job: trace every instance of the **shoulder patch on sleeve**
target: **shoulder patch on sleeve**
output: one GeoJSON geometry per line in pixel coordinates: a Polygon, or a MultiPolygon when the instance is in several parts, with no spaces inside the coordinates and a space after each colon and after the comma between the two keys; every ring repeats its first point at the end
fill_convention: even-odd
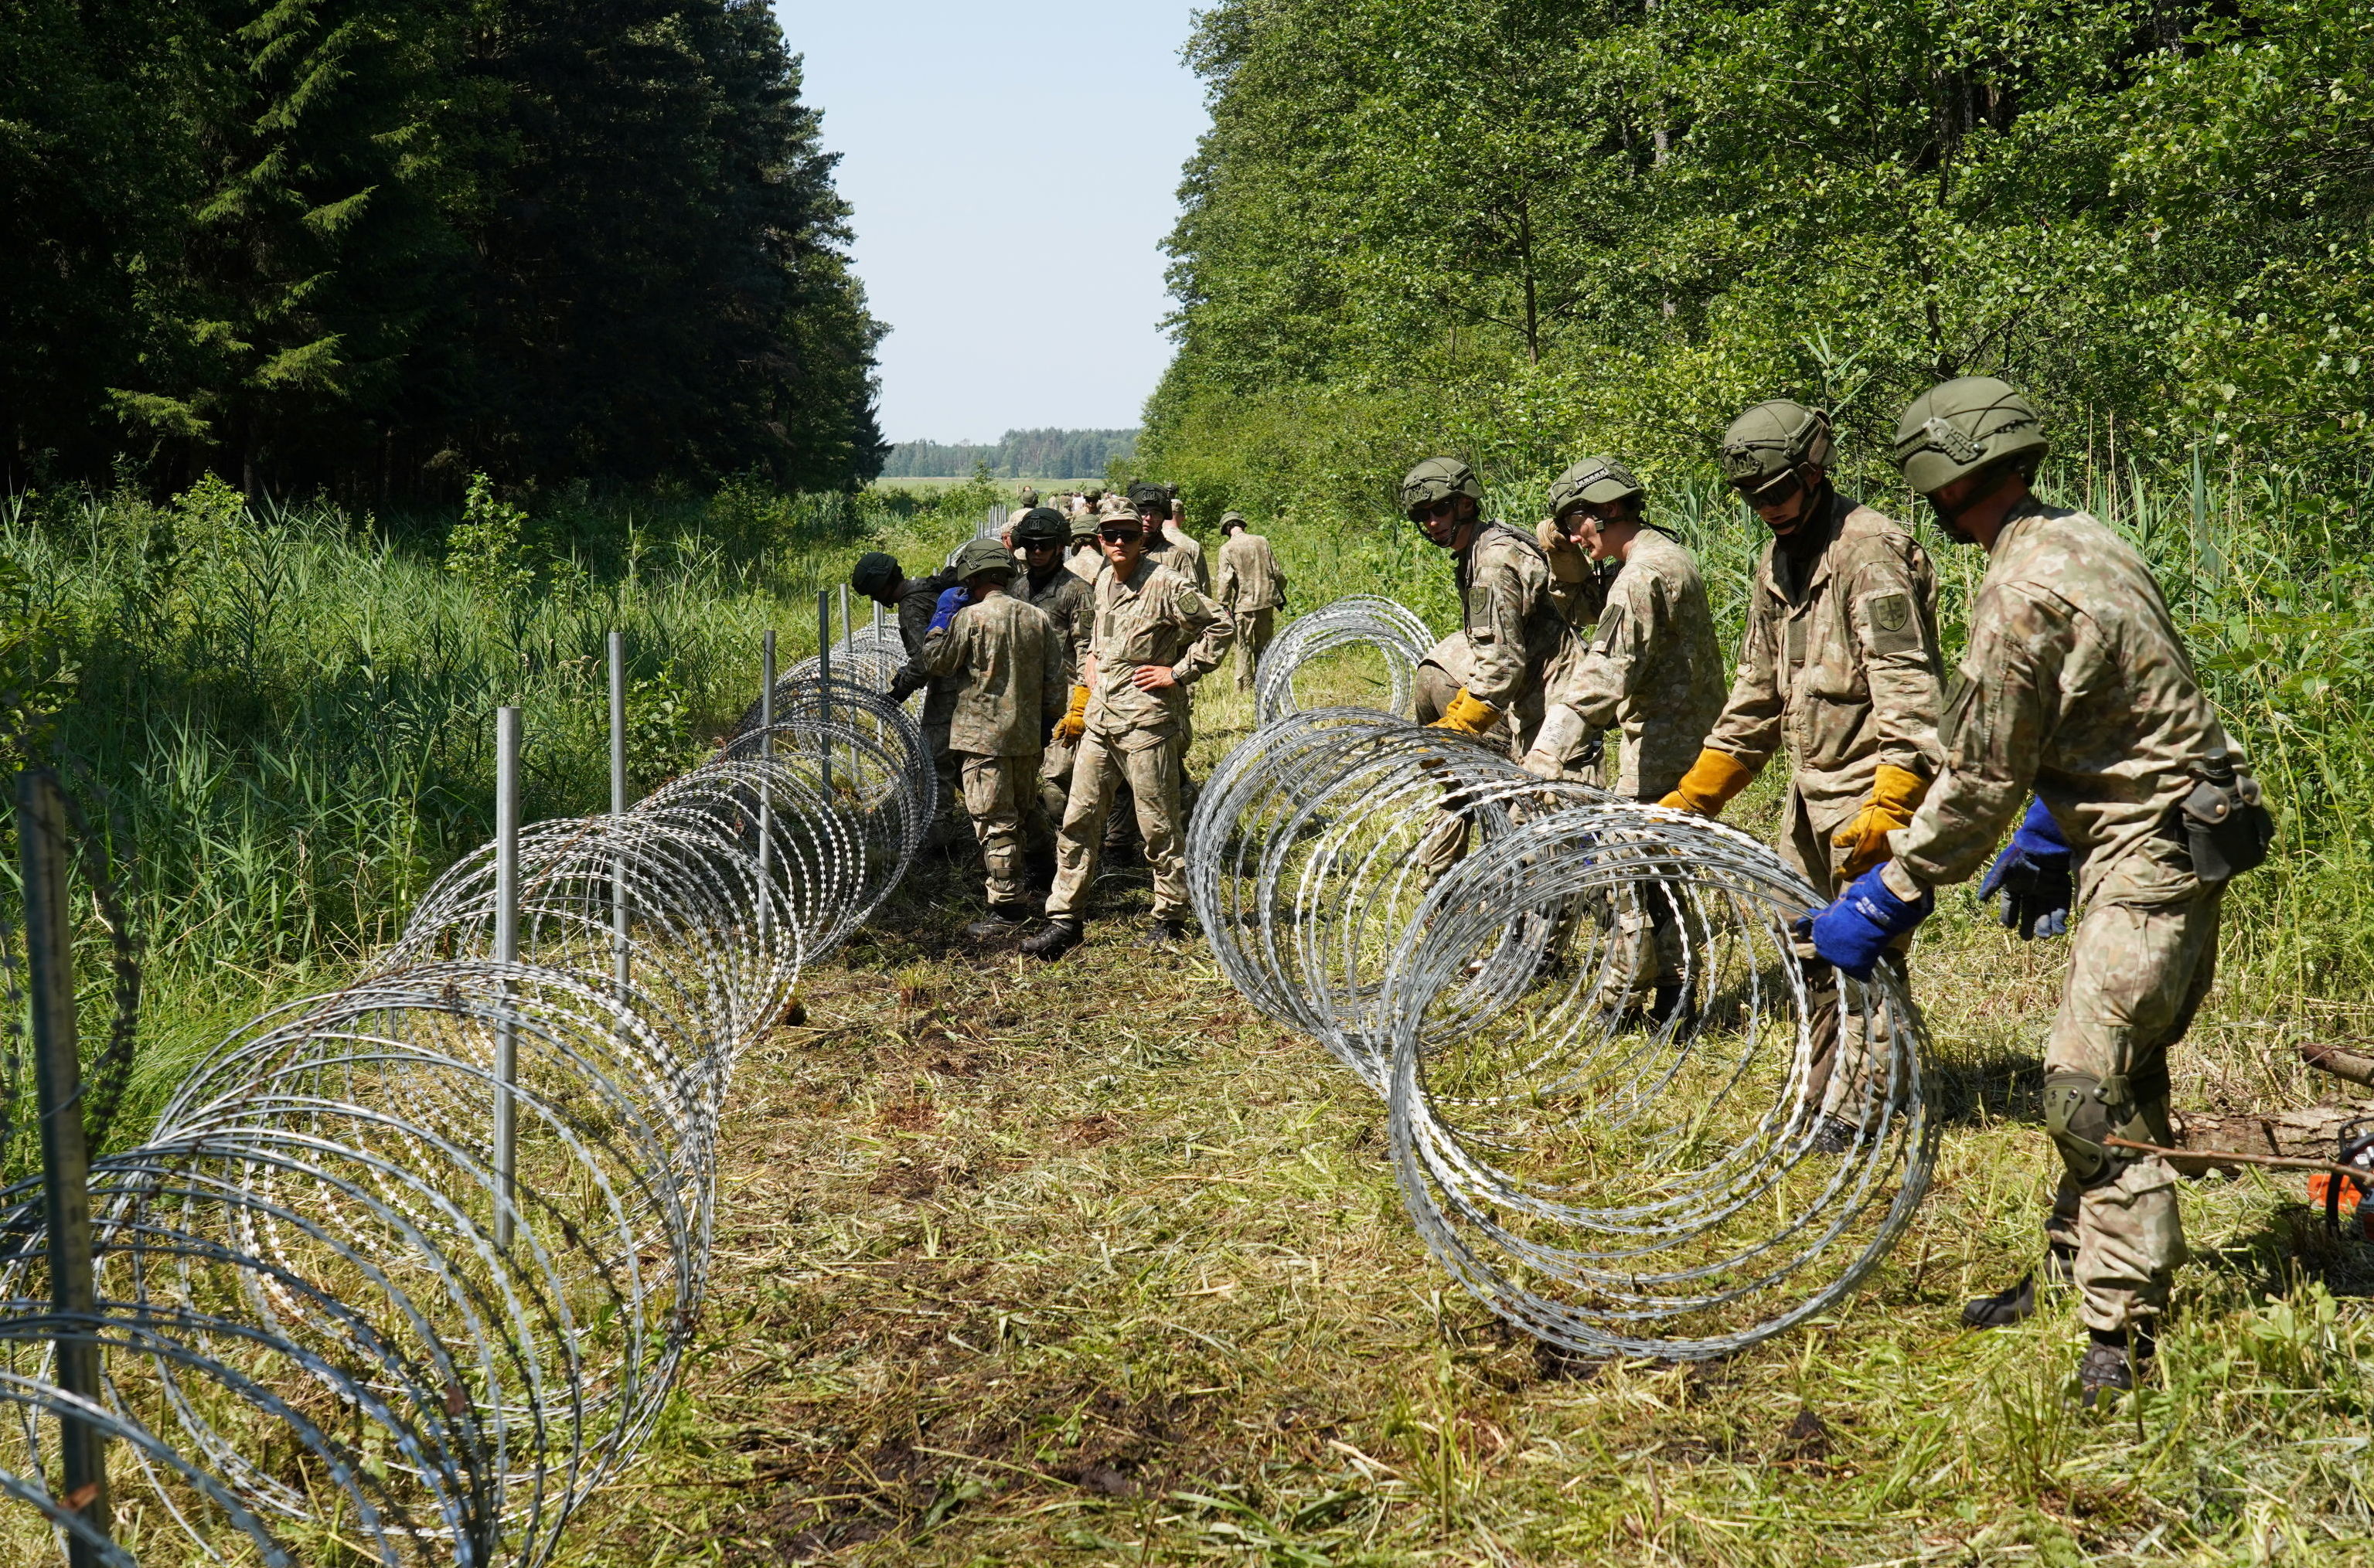
{"type": "Polygon", "coordinates": [[[1902,592],[1886,592],[1874,596],[1865,603],[1871,650],[1880,654],[1919,651],[1922,646],[1922,633],[1909,595],[1902,592]]]}

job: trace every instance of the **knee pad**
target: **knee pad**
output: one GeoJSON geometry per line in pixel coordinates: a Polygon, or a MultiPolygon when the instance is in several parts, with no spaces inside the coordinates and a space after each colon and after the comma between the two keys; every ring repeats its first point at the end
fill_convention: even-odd
{"type": "Polygon", "coordinates": [[[2142,1155],[2133,1151],[2110,1147],[2106,1141],[2110,1136],[2165,1146],[2170,1138],[2167,1082],[2164,1073],[2155,1075],[2152,1082],[2121,1078],[2106,1081],[2090,1074],[2054,1071],[2045,1077],[2044,1106],[2047,1129],[2070,1173],[2082,1188],[2090,1190],[2114,1180],[2142,1155]]]}

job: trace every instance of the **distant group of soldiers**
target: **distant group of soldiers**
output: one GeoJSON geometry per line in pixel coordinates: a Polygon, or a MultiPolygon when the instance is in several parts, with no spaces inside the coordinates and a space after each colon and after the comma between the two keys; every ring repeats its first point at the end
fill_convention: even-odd
{"type": "MultiPolygon", "coordinates": [[[[2204,695],[2156,580],[2132,544],[2088,515],[2042,504],[2030,488],[2049,441],[2025,396],[1992,377],[1939,384],[1902,414],[1892,456],[1949,536],[1989,552],[1956,681],[1945,681],[1934,567],[1906,527],[1835,488],[1829,420],[1792,401],[1759,404],[1730,425],[1716,453],[1726,479],[1772,533],[1753,575],[1743,646],[1726,685],[1707,593],[1689,550],[1643,518],[1643,486],[1616,460],[1592,456],[1559,475],[1547,519],[1532,533],[1484,519],[1476,475],[1452,458],[1420,463],[1401,495],[1410,520],[1454,559],[1463,625],[1429,655],[1417,682],[1422,720],[1498,743],[1542,777],[1574,776],[1598,755],[1598,781],[1628,799],[1715,816],[1784,750],[1789,766],[1778,852],[1827,902],[1795,927],[1819,1053],[1809,1091],[1822,1099],[1815,1146],[1839,1152],[1860,1139],[1858,1032],[1840,1029],[1839,971],[1867,981],[1883,964],[1902,977],[1910,942],[1941,888],[1989,868],[1981,889],[2022,938],[2060,932],[2081,891],[2086,903],[2045,1056],[2044,1110],[2063,1170],[2045,1228],[2045,1282],[2075,1287],[2089,1340],[2076,1373],[2089,1406],[2147,1367],[2183,1242],[2171,1167],[2168,1056],[2210,987],[2225,884],[2263,858],[2274,828],[2256,785],[2204,695]]],[[[2036,1311],[2036,1271],[1964,1307],[1970,1328],[2014,1324],[2036,1311]]],[[[1686,1005],[1675,960],[1653,930],[1639,933],[1659,1017],[1686,1005]]],[[[1445,860],[1459,851],[1455,826],[1428,849],[1445,860]]]]}
{"type": "Polygon", "coordinates": [[[1153,942],[1184,940],[1190,917],[1183,848],[1193,725],[1188,689],[1236,646],[1238,685],[1247,691],[1287,585],[1269,543],[1236,510],[1223,514],[1217,585],[1174,488],[1142,481],[1122,492],[1061,495],[1051,507],[1027,490],[1000,533],[970,541],[941,574],[911,579],[887,553],[860,557],[851,586],[896,612],[909,659],[892,684],[896,700],[924,691],[923,731],[940,777],[943,803],[960,802],[984,860],[987,917],[966,930],[980,942],[1017,932],[1043,912],[1030,903],[1033,882],[1046,886],[1044,928],[1023,938],[1022,951],[1052,961],[1083,942],[1088,890],[1101,856],[1126,853],[1133,827],[1154,880],[1153,942]]]}

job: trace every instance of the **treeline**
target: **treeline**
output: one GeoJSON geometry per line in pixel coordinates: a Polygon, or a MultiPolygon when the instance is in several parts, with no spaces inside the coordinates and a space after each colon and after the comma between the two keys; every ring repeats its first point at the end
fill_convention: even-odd
{"type": "Polygon", "coordinates": [[[1654,470],[1700,464],[1725,420],[1752,401],[1788,393],[1839,411],[1847,453],[1876,481],[1893,415],[1934,378],[2001,373],[2043,399],[2064,450],[2186,467],[2197,444],[2214,473],[2282,466],[2340,493],[2362,487],[2374,432],[2374,12],[2356,0],[1217,0],[1200,14],[1190,58],[1211,89],[1215,123],[1187,170],[1184,214],[1171,240],[1180,352],[1147,411],[1147,463],[1212,497],[1374,515],[1408,458],[1449,445],[1504,480],[1538,477],[1581,451],[1609,447],[1654,470]]]}
{"type": "Polygon", "coordinates": [[[8,488],[106,476],[120,464],[161,488],[211,469],[253,492],[453,497],[479,468],[510,482],[664,480],[755,472],[787,488],[845,488],[872,477],[884,451],[875,419],[874,349],[881,333],[847,263],[848,219],[792,55],[765,0],[18,0],[0,14],[0,474],[8,488]]]}
{"type": "Polygon", "coordinates": [[[882,468],[882,477],[960,477],[972,475],[980,464],[993,477],[1083,478],[1103,476],[1111,462],[1128,462],[1135,454],[1137,429],[1040,429],[1009,430],[994,444],[944,444],[923,440],[894,444],[882,468]]]}

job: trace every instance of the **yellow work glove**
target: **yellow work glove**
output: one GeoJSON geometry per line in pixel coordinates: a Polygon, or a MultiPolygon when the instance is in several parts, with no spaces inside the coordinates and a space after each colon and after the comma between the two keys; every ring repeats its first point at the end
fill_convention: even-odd
{"type": "Polygon", "coordinates": [[[1871,797],[1848,825],[1832,837],[1833,847],[1850,850],[1839,875],[1852,878],[1891,856],[1886,835],[1910,824],[1928,786],[1921,776],[1890,765],[1879,765],[1871,797]]]}
{"type": "Polygon", "coordinates": [[[1710,817],[1715,816],[1753,780],[1755,771],[1726,752],[1706,747],[1675,789],[1657,802],[1661,807],[1690,811],[1710,817]]]}
{"type": "Polygon", "coordinates": [[[1472,736],[1481,736],[1499,719],[1499,711],[1490,705],[1474,698],[1463,685],[1451,700],[1443,715],[1428,727],[1448,729],[1472,736]]]}
{"type": "Polygon", "coordinates": [[[1085,716],[1090,695],[1088,686],[1082,685],[1073,686],[1068,708],[1054,727],[1053,733],[1057,739],[1066,743],[1077,742],[1085,732],[1085,716]]]}

